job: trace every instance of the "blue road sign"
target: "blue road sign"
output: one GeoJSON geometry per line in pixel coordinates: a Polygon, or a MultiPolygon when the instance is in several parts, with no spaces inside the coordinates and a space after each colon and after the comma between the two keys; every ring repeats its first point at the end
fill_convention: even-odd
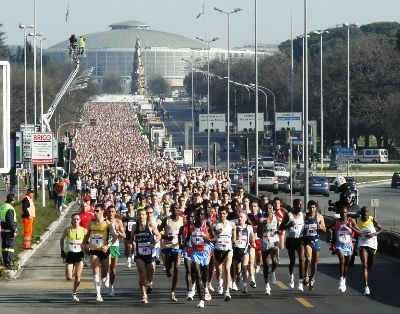
{"type": "Polygon", "coordinates": [[[340,154],[338,153],[343,153],[347,155],[354,155],[354,148],[337,147],[336,150],[336,155],[340,154]]]}
{"type": "Polygon", "coordinates": [[[296,155],[299,156],[301,155],[301,151],[296,151],[296,155]]]}

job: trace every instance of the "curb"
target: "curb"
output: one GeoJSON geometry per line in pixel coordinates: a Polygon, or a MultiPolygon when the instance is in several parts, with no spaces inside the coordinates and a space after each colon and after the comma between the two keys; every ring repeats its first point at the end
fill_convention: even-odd
{"type": "Polygon", "coordinates": [[[44,243],[53,233],[57,228],[63,220],[68,213],[71,208],[76,202],[77,201],[72,201],[64,210],[57,220],[53,221],[42,235],[40,236],[41,242],[37,244],[32,245],[33,250],[25,250],[18,255],[19,259],[18,266],[18,270],[7,270],[5,271],[9,274],[9,278],[12,279],[22,268],[27,263],[29,259],[44,243]]]}

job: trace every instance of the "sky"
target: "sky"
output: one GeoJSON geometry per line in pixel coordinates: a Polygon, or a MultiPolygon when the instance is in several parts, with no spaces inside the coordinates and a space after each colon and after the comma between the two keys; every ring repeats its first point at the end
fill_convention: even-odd
{"type": "MultiPolygon", "coordinates": [[[[47,38],[43,43],[44,49],[69,38],[70,34],[74,33],[78,36],[98,32],[110,30],[109,25],[114,23],[128,21],[139,21],[150,25],[152,30],[168,32],[194,39],[204,36],[208,40],[218,36],[222,39],[210,44],[211,47],[228,49],[228,16],[215,10],[214,7],[220,7],[229,13],[239,6],[245,9],[230,15],[230,33],[229,40],[231,48],[255,43],[255,5],[257,1],[257,42],[261,44],[278,44],[291,38],[291,1],[293,16],[293,37],[304,33],[304,0],[147,0],[143,1],[133,0],[36,0],[36,33],[41,33],[47,38]],[[204,14],[198,18],[195,17],[202,11],[204,3],[204,14]]],[[[361,25],[381,21],[400,22],[400,0],[308,0],[307,31],[322,30],[347,22],[361,25]]],[[[5,33],[5,43],[9,45],[23,45],[23,31],[18,27],[20,23],[30,25],[34,25],[34,0],[0,0],[1,8],[0,17],[1,31],[5,33]]],[[[86,46],[91,46],[87,41],[86,46]]]]}

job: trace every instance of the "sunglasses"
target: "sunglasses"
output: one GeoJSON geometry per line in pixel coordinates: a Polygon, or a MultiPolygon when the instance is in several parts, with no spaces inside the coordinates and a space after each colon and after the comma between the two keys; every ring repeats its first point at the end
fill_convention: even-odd
{"type": "Polygon", "coordinates": [[[146,212],[146,214],[154,214],[154,212],[146,212]]]}
{"type": "Polygon", "coordinates": [[[98,213],[99,212],[101,211],[99,210],[94,210],[94,212],[98,213]]]}

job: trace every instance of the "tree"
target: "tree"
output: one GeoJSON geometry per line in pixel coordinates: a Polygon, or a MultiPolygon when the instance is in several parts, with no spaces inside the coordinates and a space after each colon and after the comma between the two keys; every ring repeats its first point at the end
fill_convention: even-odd
{"type": "MultiPolygon", "coordinates": [[[[5,32],[0,31],[0,60],[4,61],[8,61],[10,56],[10,52],[7,46],[4,41],[5,39],[4,34],[5,36],[5,32]]],[[[0,29],[2,26],[2,24],[0,24],[0,29]]]]}
{"type": "Polygon", "coordinates": [[[102,82],[102,91],[107,94],[122,94],[124,89],[122,85],[121,76],[118,72],[119,71],[107,71],[103,77],[102,82]]]}
{"type": "Polygon", "coordinates": [[[148,79],[148,88],[150,93],[154,95],[165,95],[169,94],[170,90],[170,85],[167,80],[163,77],[159,75],[157,75],[148,79]]]}

